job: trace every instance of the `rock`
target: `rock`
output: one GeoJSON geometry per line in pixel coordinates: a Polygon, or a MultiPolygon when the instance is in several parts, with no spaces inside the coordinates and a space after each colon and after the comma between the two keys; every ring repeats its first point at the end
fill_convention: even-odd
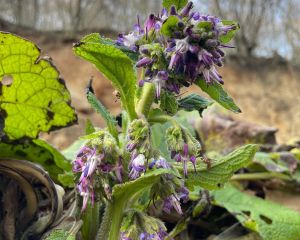
{"type": "Polygon", "coordinates": [[[208,150],[227,151],[235,148],[241,145],[250,143],[254,143],[266,145],[276,145],[276,135],[277,129],[273,127],[269,127],[243,121],[239,121],[227,116],[219,115],[206,115],[202,120],[199,124],[198,122],[196,129],[203,141],[205,145],[208,150]]]}

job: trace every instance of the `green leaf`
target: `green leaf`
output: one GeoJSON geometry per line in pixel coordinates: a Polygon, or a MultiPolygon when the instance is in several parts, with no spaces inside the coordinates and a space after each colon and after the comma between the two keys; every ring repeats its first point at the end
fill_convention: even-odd
{"type": "Polygon", "coordinates": [[[280,205],[249,195],[240,191],[231,185],[227,184],[224,188],[213,193],[215,204],[224,207],[230,212],[246,227],[258,232],[264,240],[296,240],[300,239],[300,213],[297,212],[280,205]]]}
{"type": "Polygon", "coordinates": [[[77,154],[78,154],[80,148],[86,144],[87,140],[85,139],[79,139],[77,140],[71,144],[68,148],[64,149],[61,153],[63,154],[66,159],[71,160],[71,161],[75,159],[77,154]]]}
{"type": "Polygon", "coordinates": [[[241,112],[240,108],[236,105],[231,97],[226,93],[221,84],[214,82],[208,84],[202,79],[198,79],[200,80],[197,80],[196,84],[213,99],[225,108],[235,113],[241,113],[241,112]]]}
{"type": "Polygon", "coordinates": [[[214,102],[212,101],[207,99],[194,93],[183,98],[178,101],[179,107],[187,111],[190,111],[197,110],[200,114],[201,115],[203,111],[204,110],[214,102]]]}
{"type": "Polygon", "coordinates": [[[175,6],[177,10],[179,10],[185,6],[187,4],[188,0],[163,0],[163,4],[162,2],[164,8],[169,9],[170,9],[171,6],[175,6]]]}
{"type": "Polygon", "coordinates": [[[172,36],[172,34],[177,27],[177,24],[179,21],[178,17],[172,15],[168,17],[166,21],[162,24],[161,30],[160,30],[163,35],[170,37],[172,36]]]}
{"type": "Polygon", "coordinates": [[[139,53],[132,50],[124,46],[117,45],[114,40],[107,38],[102,38],[101,37],[100,42],[107,45],[111,45],[119,49],[129,57],[133,62],[137,62],[139,57],[139,53]]]}
{"type": "MultiPolygon", "coordinates": [[[[0,158],[13,159],[27,160],[32,162],[37,163],[44,167],[47,172],[49,172],[50,176],[56,181],[60,179],[63,184],[67,186],[73,186],[73,181],[67,181],[67,178],[63,176],[64,172],[71,173],[71,162],[65,159],[65,157],[53,147],[44,141],[39,139],[34,139],[33,141],[22,143],[18,142],[14,142],[8,143],[0,142],[0,158]]],[[[68,179],[70,180],[70,176],[68,179]]]]}
{"type": "MultiPolygon", "coordinates": [[[[227,155],[223,157],[211,161],[211,166],[209,167],[203,162],[196,165],[196,172],[192,165],[188,165],[188,177],[186,180],[186,186],[192,189],[196,186],[200,186],[206,189],[211,190],[221,188],[231,177],[234,173],[241,168],[246,166],[250,163],[253,158],[255,153],[258,149],[258,145],[250,144],[241,147],[227,155]]],[[[181,163],[174,163],[173,165],[182,172],[183,171],[181,163]]]]}
{"type": "Polygon", "coordinates": [[[168,91],[164,91],[161,93],[160,102],[160,108],[164,111],[171,115],[173,115],[177,112],[178,108],[178,104],[175,95],[172,93],[166,92],[168,91]]]}
{"type": "Polygon", "coordinates": [[[88,101],[95,110],[97,113],[101,114],[107,125],[109,131],[116,140],[118,140],[117,122],[114,117],[111,116],[109,112],[104,106],[97,98],[94,93],[90,82],[89,86],[87,89],[87,97],[88,101]]]}
{"type": "Polygon", "coordinates": [[[222,35],[220,36],[219,39],[221,42],[226,44],[227,43],[231,41],[235,35],[237,31],[239,28],[239,24],[237,22],[228,20],[222,20],[222,22],[223,24],[229,26],[227,25],[231,25],[235,26],[235,29],[228,32],[226,33],[228,34],[222,35]]]}
{"type": "Polygon", "coordinates": [[[289,169],[285,166],[282,164],[277,163],[274,161],[269,153],[259,152],[257,152],[254,157],[253,162],[262,166],[268,171],[273,172],[278,172],[282,173],[284,172],[288,173],[289,171],[289,169]]]}
{"type": "Polygon", "coordinates": [[[130,198],[141,191],[151,187],[152,185],[156,183],[160,180],[160,176],[164,174],[170,174],[174,172],[167,169],[157,169],[153,171],[149,171],[144,175],[140,176],[138,179],[121,184],[118,184],[113,187],[112,196],[112,202],[108,203],[102,220],[101,227],[99,231],[100,235],[98,235],[99,239],[107,239],[114,240],[119,238],[121,225],[125,208],[128,203],[130,203],[130,198]]]}
{"type": "Polygon", "coordinates": [[[151,127],[151,144],[153,148],[154,149],[159,150],[163,157],[169,161],[171,161],[170,154],[166,140],[166,129],[171,125],[167,123],[165,124],[155,124],[152,126],[151,127]]]}
{"type": "Polygon", "coordinates": [[[36,138],[40,131],[48,132],[54,129],[65,127],[71,125],[77,121],[77,117],[73,109],[70,105],[70,95],[62,79],[59,78],[59,73],[50,60],[40,58],[40,51],[36,45],[29,41],[9,33],[0,32],[0,119],[4,117],[4,133],[12,140],[18,139],[23,137],[36,138]]]}
{"type": "Polygon", "coordinates": [[[119,199],[117,200],[124,199],[128,199],[141,190],[146,189],[144,188],[149,188],[158,181],[159,181],[161,175],[165,174],[169,174],[174,173],[170,170],[166,169],[155,169],[157,170],[150,171],[135,180],[127,182],[123,184],[118,184],[113,187],[113,190],[112,195],[114,199],[119,199]]]}
{"type": "Polygon", "coordinates": [[[114,46],[110,44],[106,44],[102,39],[99,34],[93,33],[85,37],[78,43],[74,46],[74,50],[75,54],[88,61],[94,64],[103,74],[107,78],[111,81],[113,85],[119,92],[121,97],[121,101],[124,108],[129,114],[130,119],[134,119],[136,115],[134,103],[134,98],[136,90],[136,71],[133,63],[129,57],[119,49],[114,46]]]}

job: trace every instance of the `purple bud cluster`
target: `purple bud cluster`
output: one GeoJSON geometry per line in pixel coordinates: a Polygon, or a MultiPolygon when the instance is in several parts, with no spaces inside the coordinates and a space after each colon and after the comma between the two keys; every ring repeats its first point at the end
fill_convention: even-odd
{"type": "Polygon", "coordinates": [[[136,119],[130,123],[127,136],[128,140],[126,147],[127,151],[131,153],[131,160],[129,164],[129,176],[132,180],[138,178],[141,174],[145,172],[147,167],[147,160],[149,156],[150,148],[150,129],[147,122],[143,119],[136,119]]]}
{"type": "Polygon", "coordinates": [[[217,17],[209,15],[203,15],[198,12],[192,12],[193,3],[189,2],[182,10],[178,11],[173,5],[168,12],[165,8],[158,16],[151,14],[146,21],[142,28],[139,21],[135,26],[133,31],[126,35],[122,33],[119,37],[117,44],[128,47],[133,50],[139,52],[141,57],[135,66],[145,68],[144,77],[138,85],[143,86],[144,82],[151,82],[155,84],[156,88],[156,95],[158,99],[162,89],[168,91],[178,94],[182,86],[187,87],[194,83],[196,79],[204,79],[208,84],[213,82],[224,83],[216,68],[223,66],[223,58],[226,53],[221,49],[231,47],[222,43],[222,37],[238,27],[235,24],[223,22],[217,17]]]}
{"type": "Polygon", "coordinates": [[[187,176],[188,173],[187,168],[188,163],[191,162],[194,167],[195,168],[197,157],[201,148],[201,146],[198,140],[197,140],[186,131],[188,130],[183,130],[179,127],[175,126],[167,129],[166,133],[167,137],[167,141],[168,147],[171,153],[171,158],[177,162],[181,162],[183,165],[184,172],[184,176],[187,176]]]}

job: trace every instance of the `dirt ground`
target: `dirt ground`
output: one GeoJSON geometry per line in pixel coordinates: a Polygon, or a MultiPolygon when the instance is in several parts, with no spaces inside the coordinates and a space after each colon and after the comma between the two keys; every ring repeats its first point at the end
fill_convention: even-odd
{"type": "MultiPolygon", "coordinates": [[[[241,67],[231,62],[226,64],[220,71],[225,81],[225,89],[230,93],[242,110],[242,114],[232,114],[226,111],[226,114],[230,114],[236,118],[261,124],[275,127],[279,130],[277,137],[279,142],[285,142],[300,135],[300,128],[298,128],[300,121],[300,97],[299,93],[300,85],[300,72],[295,70],[287,65],[278,63],[272,64],[265,63],[252,68],[241,67]]],[[[61,43],[45,41],[37,37],[25,36],[28,38],[35,41],[42,50],[42,55],[46,55],[50,56],[62,75],[71,93],[72,99],[72,103],[76,110],[79,116],[78,124],[67,129],[60,130],[47,134],[42,134],[42,138],[48,140],[57,147],[61,149],[66,147],[79,136],[84,134],[85,119],[89,118],[93,122],[95,126],[103,126],[103,121],[89,106],[84,93],[88,80],[93,76],[96,94],[108,109],[114,114],[119,113],[120,109],[119,103],[113,95],[114,90],[109,83],[96,69],[93,65],[80,59],[73,54],[72,49],[72,41],[61,43]]],[[[199,91],[194,86],[191,91],[199,91]]],[[[216,111],[215,107],[212,111],[216,111]]]]}

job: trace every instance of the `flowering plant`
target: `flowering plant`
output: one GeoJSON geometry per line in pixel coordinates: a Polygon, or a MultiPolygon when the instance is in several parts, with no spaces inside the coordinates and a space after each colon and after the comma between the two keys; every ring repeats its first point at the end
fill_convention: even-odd
{"type": "Polygon", "coordinates": [[[117,40],[106,39],[95,33],[87,36],[73,46],[75,54],[94,64],[116,89],[116,96],[121,102],[121,114],[114,117],[95,96],[91,80],[86,90],[87,100],[106,122],[106,127],[101,129],[95,127],[87,120],[86,134],[68,148],[61,152],[37,137],[41,131],[46,132],[76,123],[77,117],[70,103],[70,95],[57,70],[49,58],[41,58],[39,48],[30,41],[6,32],[0,32],[0,239],[34,239],[55,240],[95,239],[112,240],[187,239],[190,233],[202,239],[217,235],[217,238],[237,238],[240,232],[248,234],[256,239],[296,240],[300,238],[300,214],[270,201],[243,193],[235,185],[241,188],[258,188],[255,193],[263,195],[262,180],[277,178],[290,186],[299,187],[300,159],[300,142],[291,143],[283,148],[277,145],[265,147],[269,152],[256,152],[258,148],[255,144],[245,145],[224,156],[214,152],[206,152],[200,138],[187,120],[200,117],[203,111],[214,102],[237,114],[241,111],[223,88],[224,81],[217,69],[222,66],[225,55],[224,48],[232,48],[230,42],[239,27],[237,23],[194,11],[192,2],[185,0],[163,0],[163,9],[158,15],[150,14],[143,25],[138,18],[133,30],[129,34],[121,33],[117,40]],[[212,98],[208,99],[195,93],[183,93],[191,84],[197,87],[212,98]],[[240,231],[241,225],[248,230],[240,231]]]}
{"type": "Polygon", "coordinates": [[[150,14],[143,25],[138,18],[133,30],[127,34],[121,33],[116,41],[93,34],[87,36],[74,46],[75,54],[93,63],[113,84],[119,94],[123,109],[119,126],[114,118],[95,97],[91,84],[87,90],[87,98],[106,121],[107,128],[96,131],[84,137],[86,141],[73,163],[73,171],[78,174],[77,190],[83,199],[82,211],[85,211],[88,202],[94,205],[96,201],[104,201],[106,208],[99,233],[100,239],[172,239],[162,221],[146,213],[152,205],[167,213],[175,210],[179,215],[183,215],[182,203],[189,201],[189,194],[196,186],[211,189],[221,187],[235,171],[247,163],[257,148],[251,145],[239,154],[241,162],[237,164],[225,161],[233,167],[221,181],[213,172],[218,168],[218,162],[210,162],[201,152],[201,145],[193,133],[178,121],[175,114],[180,110],[190,111],[196,110],[200,113],[213,102],[195,93],[180,98],[182,89],[197,84],[201,89],[226,108],[234,112],[241,112],[222,87],[223,80],[216,68],[223,66],[224,48],[233,48],[229,43],[238,27],[234,21],[223,21],[216,17],[193,11],[193,2],[163,1],[164,8],[159,15],[150,14]],[[164,151],[155,145],[156,141],[161,141],[160,136],[154,133],[154,127],[164,123],[165,138],[163,140],[168,147],[164,151]],[[141,74],[136,85],[136,68],[140,69],[141,74]]]}

